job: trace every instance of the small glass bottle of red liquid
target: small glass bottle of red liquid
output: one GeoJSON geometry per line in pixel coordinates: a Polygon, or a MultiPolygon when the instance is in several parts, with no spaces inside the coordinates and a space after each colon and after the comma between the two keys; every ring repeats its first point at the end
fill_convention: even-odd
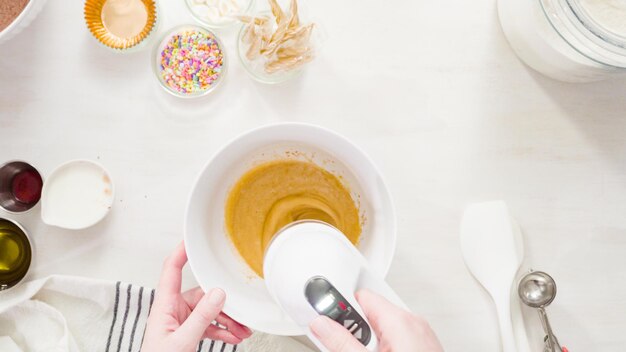
{"type": "Polygon", "coordinates": [[[43,184],[42,178],[38,171],[28,163],[20,161],[12,161],[0,166],[0,207],[9,212],[22,212],[31,209],[40,201],[43,184]]]}

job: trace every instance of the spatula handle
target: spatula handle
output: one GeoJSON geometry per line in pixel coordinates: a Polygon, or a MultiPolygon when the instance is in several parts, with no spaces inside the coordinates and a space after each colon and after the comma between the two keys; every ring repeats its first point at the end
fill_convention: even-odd
{"type": "Polygon", "coordinates": [[[496,302],[500,331],[502,346],[502,352],[517,352],[516,343],[512,324],[510,306],[510,300],[506,299],[502,299],[500,302],[496,302]]]}
{"type": "Polygon", "coordinates": [[[522,312],[520,299],[517,290],[517,283],[513,283],[511,291],[511,319],[515,336],[517,348],[517,352],[532,352],[531,346],[530,347],[522,312]]]}

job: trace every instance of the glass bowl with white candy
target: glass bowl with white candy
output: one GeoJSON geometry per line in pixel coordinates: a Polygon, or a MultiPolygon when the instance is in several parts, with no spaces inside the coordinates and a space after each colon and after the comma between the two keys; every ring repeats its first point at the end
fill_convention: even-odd
{"type": "Polygon", "coordinates": [[[254,0],[186,0],[187,5],[194,18],[201,24],[214,29],[228,27],[238,23],[237,16],[243,15],[249,12],[252,8],[254,4],[254,0]]]}

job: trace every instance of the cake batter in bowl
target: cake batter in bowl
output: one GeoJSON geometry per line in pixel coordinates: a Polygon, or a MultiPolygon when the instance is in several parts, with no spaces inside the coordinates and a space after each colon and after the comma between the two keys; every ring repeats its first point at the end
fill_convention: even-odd
{"type": "Polygon", "coordinates": [[[184,232],[185,244],[191,268],[199,284],[205,291],[217,286],[224,289],[228,297],[223,311],[234,319],[256,330],[277,335],[300,335],[304,332],[286,315],[274,301],[266,289],[263,279],[253,271],[240,255],[228,235],[225,210],[229,193],[244,174],[255,167],[279,160],[299,161],[313,163],[336,176],[345,185],[358,208],[361,221],[361,234],[357,247],[368,261],[373,271],[383,277],[387,273],[395,251],[396,235],[396,224],[395,213],[390,195],[379,172],[370,159],[359,149],[346,139],[324,128],[303,124],[288,123],[260,127],[236,138],[219,151],[208,163],[200,174],[193,188],[186,211],[184,232]]]}

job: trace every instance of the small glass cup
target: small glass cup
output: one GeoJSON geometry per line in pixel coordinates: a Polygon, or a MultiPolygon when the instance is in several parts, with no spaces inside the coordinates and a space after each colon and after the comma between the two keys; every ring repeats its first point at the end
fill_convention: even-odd
{"type": "Polygon", "coordinates": [[[25,229],[18,222],[8,219],[0,217],[0,250],[4,254],[0,260],[2,266],[10,270],[3,270],[0,274],[0,292],[13,288],[20,284],[28,274],[33,265],[33,245],[25,229]]]}
{"type": "Polygon", "coordinates": [[[205,28],[195,25],[188,24],[175,27],[170,30],[158,41],[153,50],[152,61],[153,72],[156,78],[165,91],[177,97],[184,98],[193,98],[205,96],[214,91],[219,86],[220,86],[227,72],[228,63],[225,48],[222,42],[215,33],[205,28]],[[178,91],[169,86],[162,77],[161,72],[162,71],[160,61],[161,53],[165,45],[172,36],[187,31],[195,31],[210,35],[214,37],[222,53],[222,64],[220,73],[218,78],[212,83],[210,87],[202,91],[191,93],[186,93],[178,91]]]}
{"type": "MultiPolygon", "coordinates": [[[[244,43],[243,39],[245,32],[246,24],[243,24],[238,35],[237,42],[237,50],[240,61],[248,74],[256,81],[266,84],[279,84],[293,79],[301,75],[312,62],[309,62],[297,68],[290,70],[271,73],[266,72],[264,64],[268,61],[265,57],[261,57],[254,60],[250,60],[245,56],[250,44],[244,43]]],[[[313,21],[315,25],[311,34],[310,43],[314,50],[314,56],[313,61],[315,61],[327,37],[326,33],[321,25],[317,21],[313,21]]],[[[274,21],[274,17],[270,11],[261,11],[250,16],[254,17],[267,17],[274,21]]],[[[305,23],[309,23],[310,19],[300,13],[300,20],[305,23]]],[[[272,23],[275,31],[275,23],[272,23]]],[[[300,6],[302,9],[304,6],[300,6]]]]}
{"type": "Polygon", "coordinates": [[[22,161],[10,161],[0,167],[0,208],[10,213],[19,213],[27,211],[35,206],[40,201],[43,185],[43,180],[40,174],[34,167],[27,163],[22,161]],[[22,178],[21,183],[30,183],[23,186],[31,188],[28,192],[27,199],[16,193],[16,188],[21,186],[15,182],[20,182],[18,176],[22,178]]]}
{"type": "MultiPolygon", "coordinates": [[[[202,16],[198,11],[198,7],[204,6],[196,1],[199,0],[186,0],[185,2],[190,12],[196,21],[203,25],[213,29],[220,29],[230,27],[238,23],[238,20],[233,16],[225,16],[220,20],[212,20],[207,16],[202,16]]],[[[241,5],[240,10],[235,13],[238,15],[243,15],[249,13],[254,6],[255,0],[213,0],[218,3],[222,1],[235,1],[241,5]]]]}
{"type": "MultiPolygon", "coordinates": [[[[272,73],[267,73],[264,67],[266,59],[262,57],[251,61],[246,56],[249,44],[243,42],[243,36],[245,31],[246,25],[242,25],[242,26],[237,39],[237,46],[239,59],[248,74],[257,81],[266,84],[279,84],[290,80],[300,75],[303,71],[303,67],[292,70],[272,73]]],[[[268,12],[263,12],[256,15],[257,16],[271,14],[268,12]]]]}

